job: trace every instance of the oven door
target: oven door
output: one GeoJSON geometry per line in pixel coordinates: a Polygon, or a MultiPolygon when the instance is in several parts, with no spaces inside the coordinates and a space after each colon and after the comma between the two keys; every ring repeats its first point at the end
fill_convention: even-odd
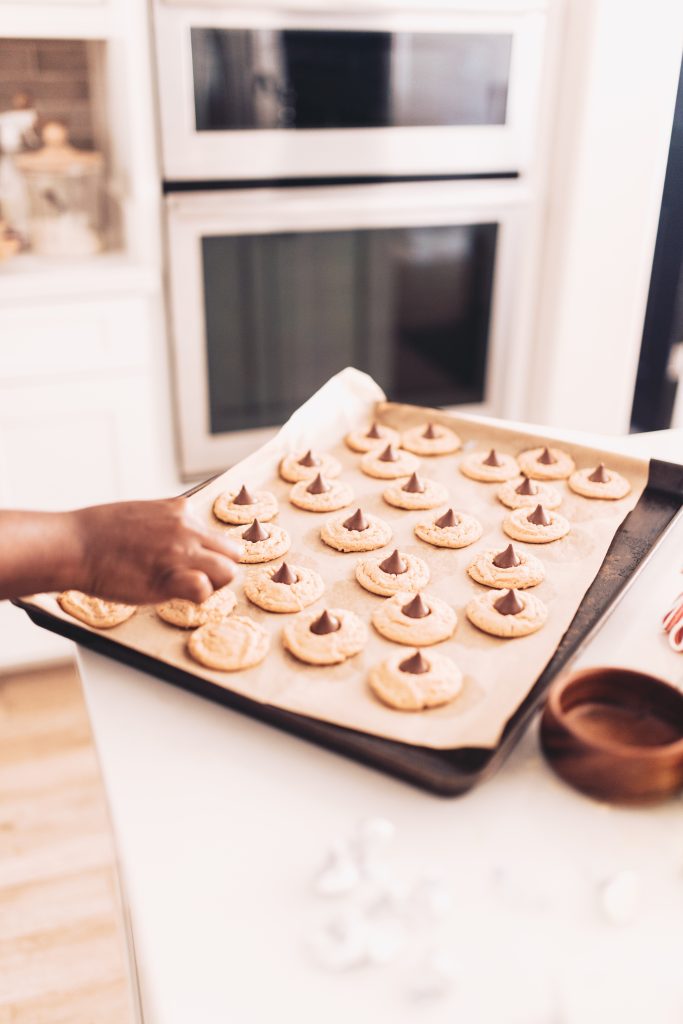
{"type": "Polygon", "coordinates": [[[399,2],[391,9],[324,11],[324,4],[297,11],[278,9],[278,3],[239,9],[158,1],[154,10],[164,177],[168,180],[231,180],[476,174],[524,171],[533,153],[546,18],[541,5],[506,3],[503,11],[463,13],[447,2],[441,11],[412,11],[399,2]]]}
{"type": "Polygon", "coordinates": [[[191,478],[235,463],[266,440],[284,420],[330,376],[349,364],[369,372],[394,400],[518,416],[527,366],[524,296],[528,279],[529,207],[522,183],[467,181],[180,193],[166,196],[170,302],[180,446],[183,476],[191,478]]]}

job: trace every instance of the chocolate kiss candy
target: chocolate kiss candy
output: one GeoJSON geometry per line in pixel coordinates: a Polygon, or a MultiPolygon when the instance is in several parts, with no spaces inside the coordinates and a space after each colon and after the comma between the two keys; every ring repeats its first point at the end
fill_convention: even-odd
{"type": "Polygon", "coordinates": [[[304,456],[299,460],[298,459],[298,464],[307,467],[312,467],[320,465],[320,460],[317,456],[313,455],[312,451],[308,450],[304,456]]]}
{"type": "Polygon", "coordinates": [[[402,671],[414,674],[422,674],[430,671],[430,664],[424,657],[420,651],[416,651],[415,654],[399,663],[399,667],[402,671]]]}
{"type": "Polygon", "coordinates": [[[334,616],[330,615],[328,611],[324,610],[320,616],[311,623],[310,627],[310,631],[318,635],[325,635],[337,631],[341,628],[341,623],[339,619],[334,616]]]}
{"type": "Polygon", "coordinates": [[[380,439],[382,435],[379,430],[376,422],[373,422],[369,430],[365,436],[372,439],[380,439]]]}
{"type": "Polygon", "coordinates": [[[438,434],[434,428],[434,424],[430,422],[423,433],[423,438],[428,439],[434,439],[438,437],[438,434]]]}
{"type": "Polygon", "coordinates": [[[331,491],[331,486],[322,477],[320,473],[318,473],[314,480],[306,488],[307,492],[313,494],[320,494],[331,491]]]}
{"type": "Polygon", "coordinates": [[[509,568],[518,566],[521,561],[514,550],[513,545],[509,544],[506,549],[497,554],[492,560],[492,564],[499,568],[509,568]]]}
{"type": "Polygon", "coordinates": [[[542,452],[539,456],[537,460],[540,464],[550,465],[556,463],[557,459],[552,455],[548,447],[545,447],[542,452]]]}
{"type": "Polygon", "coordinates": [[[442,516],[435,521],[435,525],[440,528],[447,528],[455,526],[457,522],[457,519],[453,509],[449,508],[442,516]]]}
{"type": "Polygon", "coordinates": [[[240,490],[233,500],[233,504],[238,505],[249,505],[255,503],[255,499],[243,484],[240,490]]]}
{"type": "Polygon", "coordinates": [[[297,576],[290,568],[284,561],[277,571],[270,577],[273,582],[289,585],[293,585],[297,580],[297,576]]]}
{"type": "Polygon", "coordinates": [[[538,486],[531,480],[525,476],[522,482],[515,490],[516,493],[524,495],[534,495],[538,493],[538,486]]]}
{"type": "Polygon", "coordinates": [[[500,614],[507,615],[513,615],[518,614],[523,610],[524,606],[520,600],[515,590],[510,589],[495,601],[493,606],[500,614]]]}
{"type": "Polygon", "coordinates": [[[250,526],[241,534],[242,538],[250,542],[255,542],[262,541],[268,538],[270,535],[266,529],[262,526],[257,518],[255,518],[250,526]]]}
{"type": "Polygon", "coordinates": [[[425,489],[424,485],[416,473],[413,473],[410,478],[402,488],[402,490],[411,493],[423,493],[425,489]]]}
{"type": "Polygon", "coordinates": [[[354,514],[346,520],[342,524],[346,530],[360,532],[369,528],[369,524],[363,514],[362,510],[359,507],[354,514]]]}
{"type": "Polygon", "coordinates": [[[395,451],[392,445],[388,444],[381,454],[379,456],[379,460],[385,462],[397,462],[397,456],[395,451]]]}
{"type": "Polygon", "coordinates": [[[551,524],[551,519],[540,503],[538,504],[532,513],[527,516],[527,521],[537,525],[547,526],[551,524]]]}
{"type": "Polygon", "coordinates": [[[591,475],[589,475],[588,479],[593,482],[606,483],[610,480],[609,474],[606,470],[604,463],[601,462],[591,475]]]}
{"type": "Polygon", "coordinates": [[[430,609],[426,604],[419,592],[405,605],[401,609],[402,613],[410,618],[419,619],[427,616],[432,613],[430,609]]]}
{"type": "Polygon", "coordinates": [[[384,561],[380,563],[379,568],[386,573],[396,575],[401,574],[407,571],[408,565],[404,562],[399,553],[398,549],[395,549],[384,561]]]}
{"type": "Polygon", "coordinates": [[[495,449],[491,449],[487,458],[483,460],[483,464],[490,466],[499,467],[503,465],[503,463],[500,459],[495,449]]]}

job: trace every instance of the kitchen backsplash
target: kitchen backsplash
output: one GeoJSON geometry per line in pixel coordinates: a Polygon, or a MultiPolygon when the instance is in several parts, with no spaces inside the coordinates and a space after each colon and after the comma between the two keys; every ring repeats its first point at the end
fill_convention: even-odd
{"type": "Polygon", "coordinates": [[[71,142],[78,147],[93,148],[94,137],[88,61],[88,45],[85,41],[71,40],[0,39],[0,111],[12,107],[12,97],[19,91],[27,92],[31,97],[42,121],[54,118],[64,122],[68,126],[71,142]]]}

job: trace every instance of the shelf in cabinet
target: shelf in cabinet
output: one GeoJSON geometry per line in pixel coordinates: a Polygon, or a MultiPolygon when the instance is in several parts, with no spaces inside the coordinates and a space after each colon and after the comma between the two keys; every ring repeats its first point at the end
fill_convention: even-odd
{"type": "Polygon", "coordinates": [[[112,5],[108,0],[24,0],[20,3],[8,3],[0,1],[2,36],[14,38],[106,39],[113,34],[115,20],[112,5]]]}
{"type": "Polygon", "coordinates": [[[85,259],[61,260],[50,259],[28,253],[18,255],[0,264],[0,305],[15,305],[21,302],[60,298],[67,299],[126,291],[149,292],[157,290],[160,286],[160,274],[153,266],[135,261],[125,252],[102,253],[85,259]]]}

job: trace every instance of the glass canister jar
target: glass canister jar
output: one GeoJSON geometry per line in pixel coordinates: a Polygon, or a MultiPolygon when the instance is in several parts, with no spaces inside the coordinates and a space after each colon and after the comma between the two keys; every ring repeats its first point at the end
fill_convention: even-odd
{"type": "Polygon", "coordinates": [[[43,147],[38,151],[17,155],[16,164],[25,177],[29,198],[29,235],[31,247],[35,252],[52,257],[84,257],[100,251],[102,247],[103,215],[104,206],[103,183],[104,164],[102,154],[77,149],[69,144],[67,128],[59,122],[47,122],[41,131],[43,147]]]}

